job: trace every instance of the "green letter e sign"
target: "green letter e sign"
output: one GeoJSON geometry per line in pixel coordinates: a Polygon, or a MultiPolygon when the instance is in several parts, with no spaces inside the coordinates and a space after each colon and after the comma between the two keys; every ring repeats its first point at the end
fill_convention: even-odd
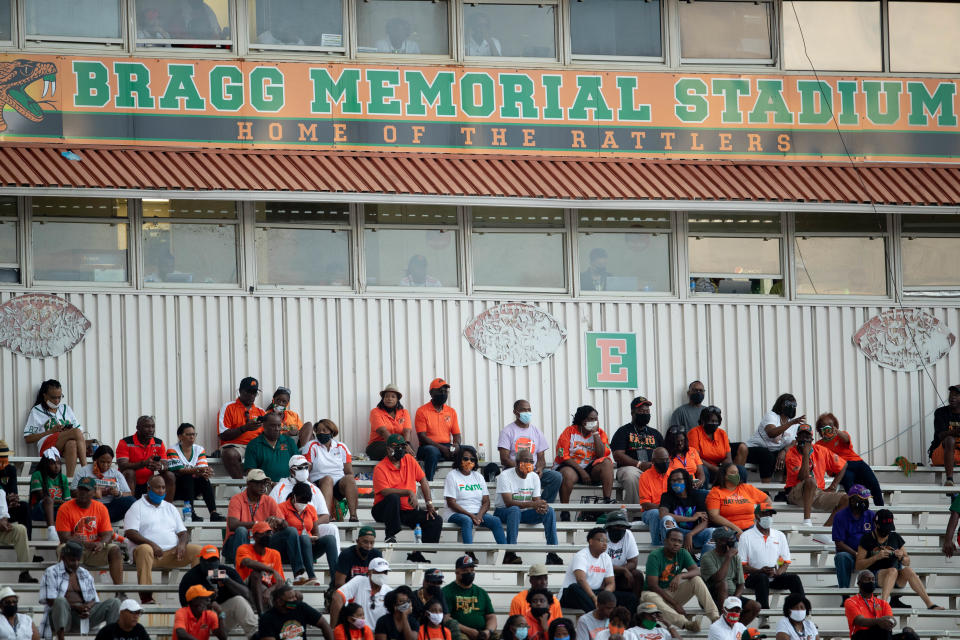
{"type": "Polygon", "coordinates": [[[638,364],[636,341],[636,333],[610,333],[588,332],[586,338],[587,387],[591,389],[637,389],[637,368],[638,364]]]}

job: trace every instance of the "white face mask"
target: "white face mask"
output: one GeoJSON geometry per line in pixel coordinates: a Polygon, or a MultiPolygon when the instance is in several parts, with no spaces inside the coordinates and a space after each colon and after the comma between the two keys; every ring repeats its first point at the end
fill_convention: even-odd
{"type": "Polygon", "coordinates": [[[309,470],[296,470],[294,474],[294,478],[299,482],[307,482],[309,475],[309,470]]]}
{"type": "Polygon", "coordinates": [[[430,612],[428,615],[430,620],[432,624],[438,625],[442,623],[444,615],[442,612],[438,613],[430,612]]]}
{"type": "Polygon", "coordinates": [[[55,411],[59,408],[60,404],[59,402],[55,403],[46,400],[46,404],[48,408],[55,411]]]}
{"type": "Polygon", "coordinates": [[[387,584],[387,575],[382,573],[371,573],[369,576],[370,582],[373,584],[381,587],[387,584]]]}
{"type": "Polygon", "coordinates": [[[807,614],[806,610],[790,610],[790,618],[795,621],[804,621],[807,614]]]}
{"type": "Polygon", "coordinates": [[[277,413],[281,413],[281,414],[285,412],[286,407],[281,405],[276,405],[273,410],[277,413]]]}
{"type": "Polygon", "coordinates": [[[304,509],[309,505],[302,503],[294,502],[294,506],[295,508],[298,513],[304,511],[304,509]]]}
{"type": "Polygon", "coordinates": [[[769,530],[772,526],[773,520],[773,516],[764,516],[759,518],[759,522],[758,523],[761,528],[769,530]]]}
{"type": "Polygon", "coordinates": [[[599,425],[598,421],[590,421],[585,423],[585,426],[588,431],[596,431],[599,425]]]}

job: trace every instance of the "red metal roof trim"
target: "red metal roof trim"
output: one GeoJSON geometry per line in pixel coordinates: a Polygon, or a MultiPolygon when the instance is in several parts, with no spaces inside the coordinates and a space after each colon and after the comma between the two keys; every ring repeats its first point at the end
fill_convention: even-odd
{"type": "Polygon", "coordinates": [[[772,202],[869,203],[899,205],[954,206],[960,204],[960,167],[937,165],[849,164],[802,162],[761,163],[757,162],[505,156],[242,150],[206,150],[106,147],[69,147],[83,159],[79,162],[65,159],[60,154],[64,147],[45,145],[0,145],[0,186],[185,191],[250,191],[516,197],[539,199],[746,201],[772,202]]]}

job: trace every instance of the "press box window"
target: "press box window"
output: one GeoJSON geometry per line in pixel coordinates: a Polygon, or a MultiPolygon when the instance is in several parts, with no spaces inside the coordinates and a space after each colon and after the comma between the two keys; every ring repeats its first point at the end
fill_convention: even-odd
{"type": "Polygon", "coordinates": [[[541,4],[501,4],[485,3],[464,5],[464,31],[463,38],[465,55],[469,57],[501,57],[557,59],[556,38],[556,23],[557,11],[556,2],[546,1],[541,4]]]}
{"type": "Polygon", "coordinates": [[[357,51],[361,53],[372,53],[402,55],[449,55],[449,7],[445,0],[358,0],[356,4],[358,41],[357,51]]]}
{"type": "Polygon", "coordinates": [[[886,216],[871,214],[797,213],[794,222],[795,233],[794,256],[797,293],[803,295],[864,295],[881,296],[887,294],[886,243],[886,216]]]}
{"type": "Polygon", "coordinates": [[[916,295],[960,295],[960,250],[960,215],[902,214],[901,219],[901,254],[903,287],[916,295]]]}
{"type": "Polygon", "coordinates": [[[137,40],[137,47],[156,48],[187,47],[197,49],[229,49],[232,43],[231,20],[231,0],[135,0],[137,40]]]}
{"type": "Polygon", "coordinates": [[[250,45],[252,49],[293,48],[317,49],[335,51],[344,51],[343,26],[343,16],[344,12],[342,0],[248,0],[249,28],[250,45]]]}
{"type": "Polygon", "coordinates": [[[882,71],[881,3],[873,1],[796,0],[784,2],[782,9],[784,68],[793,70],[882,71]]]}
{"type": "Polygon", "coordinates": [[[473,211],[472,256],[474,285],[479,288],[509,288],[566,291],[565,232],[564,211],[560,209],[537,209],[497,207],[474,207],[473,211]]]}
{"type": "Polygon", "coordinates": [[[570,4],[570,22],[572,53],[574,57],[622,57],[662,59],[661,3],[657,0],[573,0],[570,4]]]}
{"type": "Polygon", "coordinates": [[[262,286],[324,286],[347,287],[352,286],[350,239],[350,214],[348,205],[340,203],[314,203],[254,202],[256,220],[255,241],[257,265],[257,283],[262,286]]]}
{"type": "Polygon", "coordinates": [[[123,283],[129,281],[128,272],[128,222],[127,201],[122,199],[33,197],[31,201],[32,207],[31,243],[32,247],[34,278],[39,281],[94,282],[101,283],[123,283]]]}
{"type": "Polygon", "coordinates": [[[772,2],[766,1],[746,2],[722,0],[680,0],[679,7],[681,57],[686,61],[734,61],[773,62],[773,48],[771,36],[771,25],[773,9],[772,2]]]}
{"type": "Polygon", "coordinates": [[[24,0],[26,41],[59,41],[81,43],[121,45],[123,41],[123,13],[121,0],[24,0]]]}
{"type": "Polygon", "coordinates": [[[12,41],[12,10],[10,0],[0,0],[0,42],[8,42],[12,41]]]}
{"type": "Polygon", "coordinates": [[[237,203],[230,201],[143,199],[142,241],[144,282],[149,286],[164,284],[192,284],[221,285],[238,283],[237,249],[238,243],[237,203]]]}
{"type": "Polygon", "coordinates": [[[364,208],[365,225],[364,234],[366,281],[368,287],[418,287],[459,289],[458,228],[457,208],[452,206],[431,205],[366,204],[364,208]]]}
{"type": "Polygon", "coordinates": [[[671,292],[670,245],[671,222],[669,213],[628,211],[594,211],[582,210],[578,212],[579,230],[577,241],[578,264],[577,269],[580,291],[584,293],[595,292],[671,292]]]}
{"type": "Polygon", "coordinates": [[[18,218],[17,199],[13,197],[0,197],[0,283],[20,283],[20,275],[19,258],[17,232],[18,228],[18,218]]]}
{"type": "Polygon", "coordinates": [[[960,2],[919,2],[889,1],[889,25],[890,70],[894,72],[960,73],[960,2]]]}
{"type": "Polygon", "coordinates": [[[688,221],[688,257],[690,276],[689,286],[692,294],[784,295],[781,250],[782,234],[780,215],[696,214],[690,213],[688,221]]]}

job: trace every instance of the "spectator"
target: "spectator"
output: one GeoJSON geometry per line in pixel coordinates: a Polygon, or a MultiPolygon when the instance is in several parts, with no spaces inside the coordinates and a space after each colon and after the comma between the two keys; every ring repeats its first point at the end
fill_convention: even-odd
{"type": "Polygon", "coordinates": [[[811,618],[812,608],[810,602],[803,594],[790,594],[785,598],[783,608],[783,615],[776,627],[776,640],[818,640],[819,634],[817,626],[811,618]]]}
{"type": "Polygon", "coordinates": [[[504,625],[502,633],[500,635],[500,640],[527,640],[529,637],[529,626],[526,620],[525,616],[515,615],[510,615],[507,619],[504,625]]]}
{"type": "Polygon", "coordinates": [[[692,556],[698,548],[706,552],[713,548],[712,540],[713,528],[708,527],[708,518],[705,500],[705,492],[692,488],[693,483],[689,474],[685,468],[673,468],[668,474],[668,487],[659,500],[659,509],[661,536],[665,538],[665,531],[678,527],[684,535],[683,546],[692,556]]]}
{"type": "Polygon", "coordinates": [[[744,466],[748,455],[748,449],[745,443],[739,442],[731,444],[727,432],[720,427],[722,420],[721,410],[717,407],[712,405],[703,409],[700,416],[700,424],[690,430],[687,434],[690,448],[696,450],[700,457],[703,465],[707,482],[712,483],[721,464],[732,462],[736,464],[741,475],[741,481],[746,481],[747,473],[744,466]]]}
{"type": "Polygon", "coordinates": [[[652,450],[663,446],[663,439],[659,431],[649,426],[652,402],[639,395],[630,402],[631,422],[620,427],[614,434],[611,444],[613,459],[617,466],[615,477],[622,487],[624,501],[628,504],[639,504],[638,483],[641,474],[652,466],[652,450]]]}
{"type": "Polygon", "coordinates": [[[140,416],[137,420],[135,434],[124,438],[118,443],[116,451],[118,468],[129,486],[134,488],[134,497],[139,498],[147,492],[147,481],[157,473],[163,477],[167,489],[166,500],[172,502],[175,494],[175,477],[172,472],[165,470],[163,461],[166,457],[167,451],[161,439],[154,437],[156,426],[154,418],[150,416],[140,416]]]}
{"type": "MultiPolygon", "coordinates": [[[[417,524],[421,525],[423,542],[430,544],[438,542],[442,526],[442,521],[434,508],[430,487],[423,470],[413,457],[407,454],[406,442],[400,434],[392,434],[387,441],[389,455],[375,466],[373,475],[374,504],[371,512],[374,520],[385,524],[386,543],[396,542],[396,537],[403,525],[414,528],[417,524]],[[418,509],[416,496],[418,482],[424,497],[427,509],[418,509]]],[[[408,554],[408,560],[415,562],[427,562],[421,551],[408,554]]]]}
{"type": "Polygon", "coordinates": [[[347,581],[358,575],[367,575],[368,567],[371,560],[382,557],[381,552],[374,548],[376,537],[374,528],[369,526],[362,526],[357,533],[356,544],[343,550],[339,553],[333,586],[337,589],[347,581]]]}
{"type": "MultiPolygon", "coordinates": [[[[335,569],[339,552],[339,529],[331,522],[326,500],[321,491],[316,485],[308,483],[306,479],[310,463],[304,456],[298,454],[291,457],[288,463],[290,476],[274,485],[269,495],[277,504],[281,511],[285,510],[283,505],[288,502],[292,491],[297,484],[305,484],[302,490],[306,496],[309,491],[309,503],[316,513],[317,529],[317,539],[313,541],[313,557],[327,556],[331,578],[335,569]]],[[[299,528],[296,514],[279,514],[292,526],[299,528]]]]}
{"type": "MultiPolygon", "coordinates": [[[[417,459],[423,461],[423,469],[428,480],[433,480],[440,457],[447,461],[452,460],[461,443],[460,430],[457,413],[453,408],[446,405],[449,395],[450,385],[441,378],[436,378],[429,384],[430,401],[417,409],[414,422],[419,441],[419,447],[416,453],[417,459]]],[[[389,437],[387,447],[390,448],[389,437]]]]}
{"type": "MultiPolygon", "coordinates": [[[[13,546],[15,551],[18,563],[27,563],[32,560],[27,529],[23,524],[10,522],[9,501],[4,489],[0,488],[0,544],[13,546]]],[[[29,571],[22,569],[17,580],[19,584],[37,583],[37,579],[30,576],[29,571]]],[[[16,505],[19,501],[11,501],[16,505]]]]}
{"type": "Polygon", "coordinates": [[[820,445],[846,462],[846,471],[840,482],[849,496],[849,489],[855,485],[861,485],[868,489],[876,506],[883,506],[884,502],[881,489],[878,481],[872,469],[853,449],[850,436],[848,432],[840,430],[838,419],[831,413],[824,413],[819,416],[816,423],[816,429],[821,438],[816,444],[820,445]]]}
{"type": "MultiPolygon", "coordinates": [[[[32,530],[32,520],[28,503],[23,502],[19,499],[17,478],[18,472],[16,465],[10,464],[9,457],[13,454],[5,440],[0,440],[0,488],[5,494],[5,503],[9,520],[24,526],[26,530],[26,539],[30,541],[32,530]]],[[[0,504],[0,513],[3,513],[3,504],[0,504]]]]}
{"type": "Polygon", "coordinates": [[[468,33],[468,40],[466,44],[466,51],[468,56],[491,56],[498,57],[503,55],[502,48],[499,39],[493,36],[491,32],[489,17],[484,13],[474,14],[470,21],[468,33]]]}
{"type": "Polygon", "coordinates": [[[579,617],[576,628],[576,636],[582,640],[596,640],[598,634],[608,629],[610,622],[610,617],[617,604],[616,596],[610,591],[602,591],[597,596],[596,607],[579,617]]]}
{"type": "Polygon", "coordinates": [[[267,482],[267,476],[260,469],[252,469],[247,473],[245,490],[231,497],[228,506],[226,536],[223,547],[223,555],[228,563],[234,561],[239,547],[252,539],[252,528],[258,522],[277,523],[281,521],[279,507],[275,500],[264,494],[267,482]]]}
{"type": "Polygon", "coordinates": [[[261,615],[259,622],[259,640],[281,640],[291,638],[305,638],[307,626],[311,625],[320,628],[325,640],[333,640],[333,632],[321,613],[303,602],[291,585],[281,584],[272,593],[273,608],[261,615]]]}
{"type": "Polygon", "coordinates": [[[545,588],[533,588],[526,591],[525,601],[526,609],[522,615],[526,621],[529,629],[528,636],[529,640],[546,640],[547,630],[551,622],[562,615],[559,604],[551,592],[545,588]],[[553,605],[555,601],[558,612],[553,612],[553,605]]]}
{"type": "MultiPolygon", "coordinates": [[[[543,524],[547,545],[558,545],[555,512],[540,496],[540,478],[535,474],[532,454],[527,451],[519,451],[516,457],[517,465],[506,470],[497,477],[495,517],[506,525],[506,544],[517,544],[519,533],[519,524],[543,524]]],[[[563,565],[562,559],[551,551],[545,560],[548,565],[563,565]]],[[[514,552],[506,552],[504,559],[504,564],[516,564],[520,561],[514,552]]]]}
{"type": "MultiPolygon", "coordinates": [[[[190,535],[183,522],[180,513],[173,504],[164,500],[165,484],[162,476],[154,476],[149,480],[147,493],[130,508],[125,517],[125,535],[137,570],[138,584],[143,585],[152,585],[152,568],[172,568],[196,564],[201,546],[189,543],[190,535]]],[[[140,595],[142,604],[153,604],[152,592],[144,590],[140,595]]]]}
{"type": "Polygon", "coordinates": [[[549,640],[576,640],[575,625],[569,618],[557,618],[550,626],[547,636],[549,640]]]}
{"type": "Polygon", "coordinates": [[[273,547],[273,530],[267,522],[257,521],[250,529],[253,542],[241,544],[236,550],[235,562],[237,572],[250,591],[251,601],[256,612],[260,614],[269,609],[273,591],[282,585],[286,585],[280,552],[273,547]]]}
{"type": "Polygon", "coordinates": [[[96,481],[88,476],[78,483],[75,497],[63,504],[56,517],[56,527],[61,544],[73,541],[81,545],[83,551],[81,562],[84,566],[95,568],[108,567],[113,584],[118,585],[123,583],[122,553],[119,547],[112,542],[114,534],[107,508],[93,499],[97,489],[96,481]]]}
{"type": "Polygon", "coordinates": [[[30,615],[18,612],[19,597],[11,587],[7,586],[0,589],[0,625],[0,637],[4,640],[40,640],[39,631],[30,615]]]}
{"type": "Polygon", "coordinates": [[[31,519],[46,522],[49,541],[59,542],[59,537],[56,532],[55,520],[57,511],[64,502],[70,499],[71,495],[67,478],[61,472],[60,460],[58,451],[54,449],[47,449],[43,453],[35,471],[31,476],[30,488],[31,508],[31,519]]]}
{"type": "Polygon", "coordinates": [[[409,587],[402,585],[384,595],[384,605],[387,611],[376,623],[374,631],[374,640],[416,640],[419,629],[419,622],[414,614],[413,599],[413,593],[409,587]]]}
{"type": "Polygon", "coordinates": [[[424,604],[424,611],[420,621],[420,625],[417,640],[452,640],[453,636],[450,630],[443,625],[445,615],[444,608],[445,605],[441,598],[432,598],[424,604]]]}
{"type": "Polygon", "coordinates": [[[93,462],[79,469],[70,484],[71,490],[75,490],[80,480],[86,477],[94,478],[97,488],[94,498],[106,506],[111,522],[122,520],[126,512],[136,500],[123,474],[113,467],[114,451],[109,445],[101,445],[94,451],[93,462]]]}
{"type": "MultiPolygon", "coordinates": [[[[420,616],[420,623],[423,624],[424,612],[430,600],[437,599],[441,602],[443,613],[447,613],[445,604],[443,600],[442,587],[444,579],[444,575],[440,569],[430,568],[425,571],[420,589],[413,593],[414,612],[420,616]]],[[[443,624],[448,627],[452,635],[459,635],[459,624],[447,615],[443,624]]]]}
{"type": "Polygon", "coordinates": [[[652,451],[652,466],[642,473],[638,482],[639,504],[644,508],[640,518],[647,524],[650,531],[652,544],[659,547],[663,542],[660,511],[660,499],[666,491],[669,477],[670,459],[667,450],[661,446],[652,451]]]}
{"type": "Polygon", "coordinates": [[[222,624],[224,615],[218,604],[210,599],[215,593],[198,584],[189,588],[186,593],[187,604],[179,609],[175,614],[173,629],[173,640],[209,640],[211,633],[221,640],[226,640],[227,634],[222,624]]]}
{"type": "Polygon", "coordinates": [[[336,504],[345,499],[348,509],[350,522],[358,522],[357,510],[358,504],[358,491],[353,471],[351,454],[346,445],[336,439],[340,428],[330,419],[322,419],[312,426],[317,439],[310,442],[304,450],[304,454],[310,464],[309,481],[318,486],[326,502],[329,514],[336,514],[336,504]]]}
{"type": "Polygon", "coordinates": [[[858,596],[847,598],[844,603],[844,608],[849,628],[851,640],[917,640],[917,635],[911,628],[905,627],[902,633],[892,634],[892,630],[897,623],[889,603],[875,595],[876,582],[873,573],[869,570],[862,570],[858,575],[857,582],[859,590],[858,596]]]}
{"type": "Polygon", "coordinates": [[[86,465],[86,445],[81,426],[72,408],[64,401],[62,387],[58,380],[48,379],[41,384],[34,405],[28,415],[24,430],[24,439],[27,444],[36,444],[40,456],[52,448],[56,449],[59,457],[63,458],[69,477],[73,477],[78,461],[81,467],[86,465]]]}
{"type": "Polygon", "coordinates": [[[665,621],[659,608],[651,602],[642,602],[637,608],[637,621],[639,626],[628,630],[628,636],[633,640],[668,640],[672,639],[680,640],[682,636],[678,628],[665,621]]]}
{"type": "Polygon", "coordinates": [[[832,538],[836,550],[834,560],[836,573],[839,587],[846,590],[850,585],[850,580],[855,566],[857,551],[862,537],[872,531],[874,527],[875,513],[868,508],[870,495],[870,491],[861,485],[854,485],[848,491],[849,501],[847,507],[839,510],[835,515],[832,527],[832,538]]]}
{"type": "MultiPolygon", "coordinates": [[[[528,596],[531,590],[549,590],[549,572],[545,564],[532,564],[528,570],[529,588],[518,593],[512,598],[509,611],[510,615],[524,615],[529,612],[531,607],[528,596]]],[[[551,594],[548,605],[551,621],[562,616],[562,609],[559,600],[551,594]]]]}
{"type": "Polygon", "coordinates": [[[607,514],[605,524],[605,529],[607,537],[607,553],[610,557],[613,567],[615,583],[615,593],[618,602],[631,611],[635,611],[642,591],[644,580],[643,572],[638,569],[639,557],[639,550],[634,536],[630,528],[630,523],[624,513],[618,510],[607,514]]]}
{"type": "Polygon", "coordinates": [[[693,616],[687,615],[684,606],[690,599],[695,597],[711,622],[719,618],[719,612],[700,574],[700,570],[693,558],[683,547],[683,535],[678,529],[667,530],[663,547],[653,550],[648,557],[646,565],[647,587],[641,598],[643,602],[651,602],[659,608],[664,619],[669,623],[696,633],[700,631],[700,622],[693,616]]]}
{"type": "Polygon", "coordinates": [[[787,573],[791,560],[789,546],[786,538],[782,532],[772,528],[774,510],[767,505],[757,505],[755,509],[756,526],[742,533],[739,539],[738,548],[746,577],[745,582],[746,586],[754,590],[756,598],[762,609],[769,609],[769,592],[771,588],[788,590],[792,593],[803,595],[803,585],[798,575],[787,573]]]}
{"type": "Polygon", "coordinates": [[[870,569],[875,573],[877,582],[881,585],[881,599],[888,601],[893,608],[911,608],[902,602],[899,595],[890,597],[894,586],[902,587],[908,584],[921,599],[927,608],[941,610],[940,606],[934,604],[927,594],[922,582],[910,565],[911,559],[905,547],[905,541],[896,531],[894,516],[889,509],[882,509],[876,512],[873,530],[862,536],[857,551],[856,570],[870,569]]]}
{"type": "Polygon", "coordinates": [[[381,401],[371,410],[369,419],[371,428],[370,438],[365,452],[371,460],[381,461],[387,454],[386,439],[392,434],[400,434],[407,443],[415,444],[413,424],[408,411],[401,403],[402,394],[396,384],[388,383],[380,393],[381,401]]]}
{"type": "Polygon", "coordinates": [[[375,626],[380,617],[386,614],[385,601],[385,596],[391,591],[391,587],[387,584],[390,567],[388,562],[382,558],[377,558],[370,561],[367,575],[359,575],[351,579],[336,591],[332,600],[330,608],[330,620],[339,620],[339,611],[347,604],[352,602],[361,605],[366,622],[375,626]]]}
{"type": "MultiPolygon", "coordinates": [[[[291,564],[294,575],[294,586],[319,584],[315,577],[313,547],[313,539],[320,540],[317,525],[317,514],[315,508],[309,503],[312,497],[309,484],[301,482],[297,484],[280,505],[280,516],[285,519],[286,528],[279,530],[285,533],[285,529],[290,529],[294,533],[284,535],[283,542],[278,548],[284,561],[291,564]]],[[[333,555],[332,563],[328,554],[329,567],[331,574],[336,566],[336,543],[328,536],[325,545],[333,555]]]]}
{"type": "MultiPolygon", "coordinates": [[[[213,471],[208,463],[204,448],[196,443],[196,429],[192,424],[182,422],[177,429],[178,443],[166,452],[167,467],[177,480],[174,500],[195,500],[196,496],[202,496],[212,522],[222,522],[226,519],[216,511],[216,502],[214,488],[210,481],[213,471]]],[[[199,516],[195,507],[192,510],[192,521],[201,523],[204,519],[199,516]]]]}
{"type": "Polygon", "coordinates": [[[285,477],[289,471],[289,460],[298,453],[297,443],[289,436],[281,434],[281,420],[278,413],[269,413],[264,416],[262,424],[262,432],[247,444],[243,463],[244,469],[248,471],[255,468],[263,470],[269,479],[276,482],[285,477]]]}
{"type": "Polygon", "coordinates": [[[761,609],[757,602],[743,597],[745,582],[741,561],[737,551],[737,542],[735,532],[726,526],[713,529],[714,548],[702,554],[700,561],[701,577],[707,585],[715,604],[720,607],[731,595],[739,600],[739,621],[748,626],[760,613],[761,609]]]}
{"type": "Polygon", "coordinates": [[[444,484],[444,494],[446,505],[443,511],[444,519],[460,527],[463,544],[468,545],[473,544],[473,527],[482,525],[492,531],[495,541],[499,544],[506,544],[502,521],[489,512],[490,502],[487,486],[481,474],[475,471],[478,459],[476,450],[471,446],[464,445],[459,448],[453,460],[453,469],[447,474],[444,484]]]}
{"type": "Polygon", "coordinates": [[[442,590],[447,609],[453,619],[457,621],[461,635],[468,640],[497,640],[497,617],[487,592],[474,584],[476,562],[470,555],[463,555],[457,558],[455,566],[456,582],[444,586],[442,590]]]}
{"type": "MultiPolygon", "coordinates": [[[[601,484],[604,502],[612,503],[613,464],[606,434],[599,424],[597,411],[593,407],[586,405],[577,408],[572,420],[573,424],[562,432],[557,443],[555,460],[556,468],[564,477],[560,490],[560,499],[562,503],[568,503],[575,484],[601,484]]],[[[569,520],[569,513],[565,511],[560,520],[569,520]]]]}
{"type": "Polygon", "coordinates": [[[949,509],[949,515],[942,550],[944,554],[947,558],[952,558],[958,547],[960,540],[957,535],[957,526],[960,521],[960,494],[955,494],[952,499],[949,509]]]}
{"type": "Polygon", "coordinates": [[[682,427],[685,433],[702,424],[701,419],[701,414],[704,408],[702,404],[705,397],[705,386],[701,381],[697,380],[690,383],[686,392],[688,399],[687,403],[681,405],[675,409],[670,418],[670,427],[677,426],[682,427]]]}
{"type": "Polygon", "coordinates": [[[534,472],[539,476],[543,499],[550,504],[556,500],[562,478],[559,472],[546,468],[546,452],[549,448],[549,444],[541,429],[533,421],[533,415],[530,403],[526,400],[516,400],[513,406],[514,421],[506,425],[500,433],[497,444],[500,462],[500,467],[496,468],[497,473],[516,466],[516,457],[520,450],[528,450],[535,458],[534,472]]]}
{"type": "Polygon", "coordinates": [[[238,479],[244,477],[243,461],[247,445],[262,433],[262,418],[265,414],[264,410],[256,406],[255,402],[259,391],[259,382],[254,377],[246,377],[241,380],[237,399],[224,405],[220,410],[218,416],[218,431],[221,455],[224,466],[231,478],[238,479]]]}
{"type": "Polygon", "coordinates": [[[357,603],[348,603],[341,610],[334,628],[334,640],[374,640],[373,632],[366,620],[365,620],[363,608],[357,603]]]}
{"type": "Polygon", "coordinates": [[[671,427],[667,433],[664,444],[670,458],[670,469],[680,468],[686,470],[692,479],[690,486],[691,490],[697,490],[705,485],[705,477],[702,462],[697,451],[690,448],[686,434],[680,427],[671,427]]]}
{"type": "Polygon", "coordinates": [[[179,601],[181,606],[187,606],[189,589],[195,586],[200,586],[213,592],[212,599],[220,608],[223,614],[221,625],[227,634],[240,625],[246,635],[251,636],[257,631],[257,616],[251,604],[250,592],[239,573],[234,568],[221,563],[219,551],[216,546],[206,545],[200,551],[198,564],[185,573],[179,584],[179,601]]]}
{"type": "Polygon", "coordinates": [[[634,635],[633,630],[630,628],[633,621],[633,615],[630,609],[624,606],[619,605],[611,612],[607,629],[601,630],[596,636],[596,640],[608,640],[612,637],[626,638],[629,630],[629,635],[634,635]]]}
{"type": "Polygon", "coordinates": [[[105,625],[96,636],[95,640],[150,640],[150,636],[139,622],[139,618],[143,611],[141,605],[132,599],[124,599],[120,605],[117,622],[105,625]]]}
{"type": "Polygon", "coordinates": [[[589,612],[597,606],[597,593],[603,591],[614,592],[615,582],[612,560],[607,553],[607,538],[605,529],[597,527],[590,530],[587,535],[587,547],[577,551],[568,567],[561,586],[560,601],[562,606],[589,612]]]}
{"type": "Polygon", "coordinates": [[[960,384],[949,387],[948,403],[934,411],[934,436],[928,451],[932,464],[936,466],[943,465],[946,478],[944,484],[948,486],[954,486],[953,471],[954,465],[960,462],[960,384]]]}
{"type": "Polygon", "coordinates": [[[743,615],[743,604],[740,598],[733,596],[727,596],[723,602],[720,618],[713,622],[710,627],[707,640],[739,640],[745,636],[746,624],[741,619],[743,615]]]}
{"type": "Polygon", "coordinates": [[[267,413],[277,413],[281,418],[281,433],[297,440],[302,432],[309,434],[312,429],[312,424],[308,422],[305,424],[297,413],[289,409],[292,393],[288,387],[279,386],[274,393],[272,400],[265,411],[267,413]]]}
{"type": "Polygon", "coordinates": [[[416,55],[421,53],[418,43],[414,40],[410,38],[412,31],[410,23],[404,18],[399,17],[389,18],[385,26],[385,38],[379,39],[376,43],[376,51],[383,53],[416,55]]]}
{"type": "Polygon", "coordinates": [[[742,482],[740,474],[735,465],[731,463],[722,463],[718,470],[718,483],[708,494],[705,502],[710,523],[716,526],[726,526],[733,530],[737,536],[755,525],[755,509],[761,505],[772,505],[768,495],[748,483],[742,482]]]}
{"type": "Polygon", "coordinates": [[[121,602],[114,597],[100,602],[92,577],[88,571],[80,565],[84,547],[74,541],[70,541],[63,546],[60,561],[48,567],[44,572],[39,584],[39,602],[45,606],[40,632],[45,637],[55,634],[59,640],[63,640],[65,634],[79,632],[82,619],[87,619],[91,629],[103,623],[111,624],[117,621],[121,602]]]}
{"type": "Polygon", "coordinates": [[[805,414],[796,418],[797,402],[792,394],[782,394],[777,399],[771,411],[763,416],[756,432],[747,440],[748,452],[747,462],[757,464],[762,482],[770,483],[774,472],[782,470],[785,462],[785,450],[791,446],[796,436],[797,425],[804,423],[806,419],[805,414]]]}
{"type": "Polygon", "coordinates": [[[809,425],[805,425],[798,430],[795,444],[787,450],[785,462],[786,470],[786,485],[784,491],[787,495],[788,503],[802,506],[804,511],[803,526],[812,526],[811,510],[827,511],[831,513],[824,526],[832,526],[833,516],[837,509],[845,507],[848,501],[847,494],[836,491],[846,470],[846,464],[837,456],[825,448],[813,444],[813,435],[809,425]],[[835,478],[829,488],[825,488],[825,476],[828,472],[835,478]]]}

